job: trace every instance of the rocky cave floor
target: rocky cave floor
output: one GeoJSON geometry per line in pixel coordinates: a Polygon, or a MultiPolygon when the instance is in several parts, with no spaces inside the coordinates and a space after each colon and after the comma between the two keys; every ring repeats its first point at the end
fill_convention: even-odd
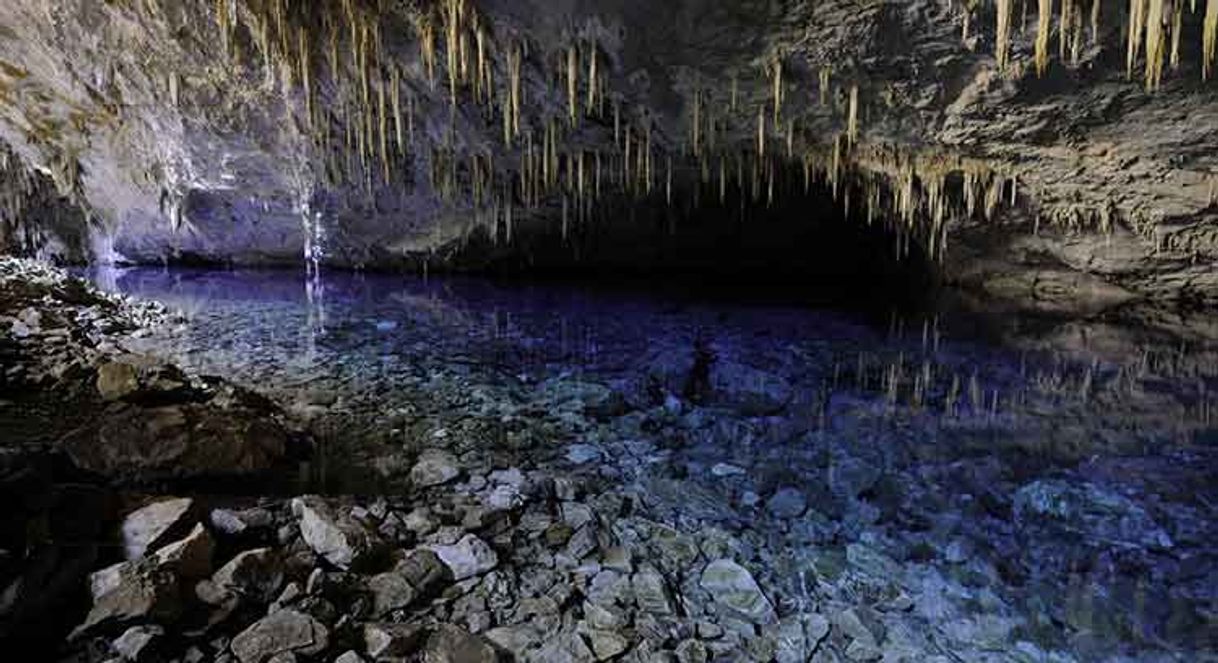
{"type": "Polygon", "coordinates": [[[899,389],[882,399],[881,379],[833,367],[833,380],[865,385],[833,396],[833,408],[795,402],[793,386],[722,359],[700,399],[688,349],[656,348],[666,362],[635,388],[561,376],[539,382],[484,379],[460,361],[422,363],[388,389],[359,391],[339,377],[304,386],[256,382],[248,371],[207,379],[158,357],[156,335],[193,327],[165,307],[101,292],[59,270],[3,258],[0,269],[0,495],[7,511],[0,528],[0,637],[31,653],[20,660],[139,661],[535,661],[963,661],[1218,660],[1218,499],[1213,482],[1216,451],[1208,411],[1182,418],[1178,395],[1120,374],[1083,373],[1026,395],[1022,417],[978,411],[937,422],[937,445],[924,440],[931,413],[899,389]],[[1153,448],[1146,431],[1166,426],[1179,426],[1173,443],[1153,448]],[[1060,396],[1088,391],[1086,410],[1060,396]],[[1106,422],[1101,434],[1083,426],[1098,417],[1106,422]]]}

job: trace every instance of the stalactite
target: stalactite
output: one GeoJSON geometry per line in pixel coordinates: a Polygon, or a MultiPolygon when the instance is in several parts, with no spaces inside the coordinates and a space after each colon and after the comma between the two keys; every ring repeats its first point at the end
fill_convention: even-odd
{"type": "Polygon", "coordinates": [[[776,58],[773,65],[773,123],[776,128],[781,124],[781,111],[783,100],[783,68],[781,58],[776,58]]]}
{"type": "Polygon", "coordinates": [[[1145,84],[1148,91],[1157,90],[1161,83],[1166,47],[1166,42],[1164,34],[1164,5],[1167,0],[1147,0],[1148,8],[1146,19],[1146,63],[1145,84]]]}
{"type": "Polygon", "coordinates": [[[1011,23],[1013,16],[1013,0],[996,0],[996,15],[997,19],[996,34],[996,54],[997,66],[1000,71],[1005,71],[1009,60],[1011,23]]]}
{"type": "Polygon", "coordinates": [[[693,117],[691,126],[693,153],[696,157],[701,155],[701,127],[702,123],[701,118],[701,90],[695,90],[693,108],[693,117]]]}
{"type": "Polygon", "coordinates": [[[1179,69],[1180,57],[1180,47],[1182,27],[1183,0],[1175,0],[1174,7],[1171,31],[1170,65],[1173,71],[1179,69]]]}
{"type": "Polygon", "coordinates": [[[738,108],[739,87],[737,74],[733,73],[731,77],[730,98],[730,109],[732,113],[736,112],[738,108]]]}
{"type": "Polygon", "coordinates": [[[819,73],[819,104],[823,107],[827,105],[831,74],[831,69],[827,66],[821,66],[819,73]]]}
{"type": "Polygon", "coordinates": [[[1069,49],[1069,42],[1072,32],[1071,27],[1073,24],[1074,4],[1075,0],[1060,0],[1059,37],[1059,57],[1064,61],[1066,58],[1066,54],[1069,49]]]}
{"type": "Polygon", "coordinates": [[[578,107],[578,52],[576,47],[573,45],[568,48],[566,74],[567,72],[567,85],[568,113],[571,126],[575,126],[577,121],[578,107]]]}
{"type": "Polygon", "coordinates": [[[759,158],[764,158],[765,154],[766,132],[766,123],[765,114],[763,108],[759,107],[757,119],[757,150],[759,158]]]}
{"type": "Polygon", "coordinates": [[[1038,9],[1038,20],[1035,44],[1035,64],[1038,76],[1043,76],[1048,67],[1049,57],[1048,52],[1052,20],[1052,0],[1039,0],[1038,9]]]}
{"type": "Polygon", "coordinates": [[[597,92],[599,76],[598,71],[598,48],[594,41],[589,45],[589,73],[588,77],[586,110],[590,115],[597,106],[597,92]]]}
{"type": "Polygon", "coordinates": [[[1101,5],[1104,0],[1092,0],[1090,21],[1092,37],[1092,45],[1098,45],[1100,37],[1100,27],[1101,5]]]}
{"type": "Polygon", "coordinates": [[[1127,77],[1132,79],[1135,65],[1140,52],[1145,27],[1147,3],[1153,0],[1130,0],[1129,21],[1127,43],[1127,77]]]}
{"type": "Polygon", "coordinates": [[[851,147],[857,142],[859,125],[858,121],[859,101],[857,84],[851,86],[849,101],[848,124],[848,142],[851,147]]]}
{"type": "Polygon", "coordinates": [[[1203,80],[1208,80],[1218,51],[1218,0],[1207,0],[1206,11],[1203,24],[1203,47],[1202,62],[1203,80]]]}

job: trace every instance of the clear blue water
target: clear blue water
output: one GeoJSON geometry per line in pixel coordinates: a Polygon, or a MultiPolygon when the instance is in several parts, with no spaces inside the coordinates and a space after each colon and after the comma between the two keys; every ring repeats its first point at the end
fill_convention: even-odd
{"type": "MultiPolygon", "coordinates": [[[[676,294],[672,288],[603,290],[587,286],[497,283],[476,279],[327,274],[316,281],[295,273],[136,269],[93,274],[103,287],[164,302],[186,314],[185,324],[142,340],[139,348],[266,392],[308,420],[324,444],[310,476],[322,489],[343,492],[394,490],[384,459],[419,434],[437,439],[482,420],[488,439],[520,435],[521,421],[544,422],[539,443],[512,457],[517,463],[587,473],[579,453],[592,447],[597,477],[641,492],[650,514],[669,523],[749,532],[789,598],[806,593],[806,576],[781,571],[791,563],[823,568],[825,557],[861,542],[884,551],[915,576],[923,567],[970,588],[972,605],[986,604],[976,582],[999,597],[997,611],[1021,623],[1012,637],[1095,661],[1119,654],[1196,661],[1218,648],[1218,446],[1213,345],[1100,321],[1059,325],[1009,318],[996,327],[955,312],[892,316],[676,294]],[[811,507],[798,520],[780,516],[766,502],[781,488],[794,488],[811,507]]],[[[502,459],[502,449],[486,449],[487,458],[502,459]]]]}

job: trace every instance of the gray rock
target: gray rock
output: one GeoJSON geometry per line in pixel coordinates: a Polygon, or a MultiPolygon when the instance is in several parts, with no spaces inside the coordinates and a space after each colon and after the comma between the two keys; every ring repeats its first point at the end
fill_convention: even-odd
{"type": "Polygon", "coordinates": [[[158,501],[140,508],[126,516],[121,527],[121,534],[125,555],[128,560],[136,559],[144,555],[147,551],[156,549],[184,533],[189,527],[189,515],[193,505],[193,500],[189,498],[177,498],[158,501]]]}
{"type": "Polygon", "coordinates": [[[284,579],[283,563],[277,551],[270,548],[260,548],[240,553],[214,573],[210,581],[221,591],[234,593],[262,602],[271,601],[279,591],[284,579]]]}
{"type": "Polygon", "coordinates": [[[450,452],[439,449],[428,449],[423,452],[410,471],[410,478],[413,484],[420,487],[429,487],[445,484],[455,479],[461,474],[456,457],[450,452]]]}
{"type": "Polygon", "coordinates": [[[566,457],[568,461],[574,464],[584,464],[598,460],[602,457],[602,453],[599,447],[589,444],[573,444],[568,447],[566,457]]]}
{"type": "Polygon", "coordinates": [[[329,632],[323,624],[310,616],[290,609],[284,609],[261,619],[233,638],[231,645],[232,651],[242,663],[263,663],[278,654],[287,652],[308,656],[318,654],[329,646],[329,632]]]}
{"type": "Polygon", "coordinates": [[[401,573],[389,572],[376,575],[368,580],[368,585],[373,597],[373,614],[378,617],[383,616],[392,611],[405,608],[412,604],[418,597],[419,593],[415,588],[401,573]]]}
{"type": "Polygon", "coordinates": [[[768,500],[766,505],[767,511],[777,518],[788,519],[797,518],[807,510],[807,501],[803,492],[791,487],[786,487],[779,490],[768,500]]]}
{"type": "Polygon", "coordinates": [[[197,524],[185,539],[167,545],[157,550],[153,556],[161,566],[172,570],[183,580],[195,580],[206,577],[212,573],[212,558],[214,550],[214,543],[209,532],[201,524],[197,524]]]}
{"type": "Polygon", "coordinates": [[[441,625],[428,638],[423,656],[424,663],[494,663],[497,659],[494,649],[485,639],[471,634],[461,628],[450,625],[441,625]]]}
{"type": "Polygon", "coordinates": [[[701,575],[700,586],[709,593],[719,605],[738,617],[760,624],[769,624],[775,621],[776,615],[773,607],[752,576],[744,567],[729,559],[720,559],[708,564],[701,575]]]}
{"type": "Polygon", "coordinates": [[[365,663],[365,660],[359,654],[352,650],[348,650],[339,656],[334,661],[334,663],[365,663]]]}
{"type": "Polygon", "coordinates": [[[649,567],[643,567],[631,577],[631,588],[636,604],[641,611],[652,614],[667,615],[672,614],[672,604],[662,576],[659,572],[649,567]]]}
{"type": "Polygon", "coordinates": [[[139,621],[171,622],[180,614],[183,607],[179,590],[179,579],[172,571],[161,567],[152,558],[119,565],[115,569],[104,571],[107,579],[99,583],[95,578],[91,585],[96,595],[94,603],[83,624],[74,631],[71,637],[75,638],[90,632],[100,625],[123,624],[139,621]]]}
{"type": "Polygon", "coordinates": [[[706,645],[700,641],[692,638],[683,641],[676,647],[676,658],[681,663],[706,663],[709,658],[709,654],[706,645]]]}
{"type": "Polygon", "coordinates": [[[630,641],[625,637],[616,631],[587,628],[581,631],[591,647],[593,653],[599,662],[613,658],[626,651],[630,646],[630,641]]]}
{"type": "Polygon", "coordinates": [[[153,655],[155,648],[155,642],[164,635],[164,630],[158,626],[135,626],[128,629],[118,638],[112,644],[113,649],[122,656],[124,660],[137,662],[147,660],[153,655]]]}
{"type": "Polygon", "coordinates": [[[363,631],[365,653],[374,660],[381,660],[387,658],[395,659],[409,656],[418,650],[426,635],[426,629],[418,624],[384,623],[365,624],[363,631]]]}
{"type": "Polygon", "coordinates": [[[573,631],[564,631],[565,632],[551,634],[544,642],[539,650],[526,658],[527,661],[539,663],[591,663],[596,660],[596,656],[588,647],[580,636],[573,631]]]}
{"type": "Polygon", "coordinates": [[[428,547],[450,571],[454,581],[461,581],[494,569],[498,564],[498,556],[490,546],[473,534],[467,534],[454,545],[433,545],[428,547]]]}
{"type": "Polygon", "coordinates": [[[1138,504],[1120,494],[1090,483],[1070,482],[1063,480],[1042,480],[1023,486],[1014,496],[1014,511],[1017,525],[1031,536],[1049,530],[1063,531],[1080,535],[1086,544],[1098,546],[1108,545],[1135,548],[1168,549],[1173,547],[1172,538],[1138,504]]]}
{"type": "Polygon", "coordinates": [[[298,518],[302,538],[311,549],[336,567],[346,570],[361,561],[363,557],[373,552],[376,537],[363,523],[332,507],[320,498],[311,496],[292,499],[292,511],[298,518]]]}

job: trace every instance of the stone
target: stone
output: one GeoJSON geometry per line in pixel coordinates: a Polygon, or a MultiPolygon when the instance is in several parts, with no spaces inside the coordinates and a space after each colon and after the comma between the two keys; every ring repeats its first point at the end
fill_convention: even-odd
{"type": "Polygon", "coordinates": [[[1068,532],[1082,537],[1083,543],[1093,546],[1117,546],[1165,550],[1173,547],[1173,541],[1164,529],[1138,504],[1117,492],[1089,483],[1053,479],[1032,482],[1019,489],[1014,498],[1014,513],[1016,522],[1022,530],[1033,536],[1046,531],[1068,532]]]}
{"type": "Polygon", "coordinates": [[[775,517],[783,519],[792,519],[800,516],[807,510],[807,501],[803,492],[791,487],[787,487],[779,490],[767,501],[766,506],[768,512],[775,517]]]}
{"type": "Polygon", "coordinates": [[[568,447],[566,457],[569,462],[578,465],[600,460],[602,453],[599,447],[589,444],[573,444],[568,447]]]}
{"type": "Polygon", "coordinates": [[[301,535],[307,545],[316,553],[338,568],[346,570],[374,551],[375,536],[364,524],[332,507],[321,498],[313,496],[292,499],[292,512],[298,517],[301,535]]]}
{"type": "Polygon", "coordinates": [[[534,655],[527,658],[527,660],[539,663],[590,663],[597,660],[596,655],[592,652],[579,634],[573,631],[568,630],[558,633],[552,633],[543,642],[542,646],[534,655]]]}
{"type": "Polygon", "coordinates": [[[438,449],[429,449],[422,452],[422,453],[410,471],[411,482],[418,487],[430,487],[445,484],[457,478],[460,474],[457,459],[451,452],[438,449]]]}
{"type": "Polygon", "coordinates": [[[426,630],[423,626],[416,624],[386,623],[364,624],[363,637],[366,654],[374,660],[391,659],[396,659],[410,656],[418,650],[427,634],[426,630]]]}
{"type": "Polygon", "coordinates": [[[378,617],[383,616],[392,611],[405,608],[412,604],[420,594],[402,574],[394,572],[377,574],[368,580],[368,585],[373,597],[373,614],[378,617]]]}
{"type": "Polygon", "coordinates": [[[172,570],[183,580],[195,580],[209,576],[212,571],[212,558],[214,550],[214,543],[208,530],[201,524],[196,524],[193,530],[183,539],[160,548],[153,555],[159,565],[172,570]]]}
{"type": "Polygon", "coordinates": [[[643,567],[631,577],[631,589],[636,604],[641,611],[648,613],[663,615],[670,615],[673,610],[670,597],[665,585],[663,576],[653,568],[643,567]]]}
{"type": "Polygon", "coordinates": [[[485,639],[452,625],[441,625],[428,637],[422,660],[426,663],[493,663],[498,659],[495,651],[485,639]]]}
{"type": "Polygon", "coordinates": [[[137,392],[140,388],[137,370],[135,366],[129,363],[115,361],[106,363],[99,367],[96,383],[97,390],[104,400],[118,400],[137,392]]]}
{"type": "Polygon", "coordinates": [[[209,515],[209,519],[213,527],[220,532],[233,536],[239,536],[256,529],[268,528],[274,524],[273,516],[264,509],[255,508],[242,511],[235,511],[227,509],[213,509],[209,515]]]}
{"type": "Polygon", "coordinates": [[[961,644],[991,651],[1006,651],[1012,646],[1010,639],[1012,633],[1020,622],[1016,619],[994,615],[983,614],[965,617],[949,622],[942,627],[945,634],[951,639],[961,644]]]}
{"type": "Polygon", "coordinates": [[[177,498],[157,501],[135,510],[125,517],[121,527],[121,536],[125,555],[128,560],[136,559],[144,555],[147,551],[156,549],[184,533],[189,526],[190,513],[194,503],[191,498],[177,498]]]}
{"type": "Polygon", "coordinates": [[[232,592],[262,602],[269,602],[275,597],[283,582],[283,563],[278,552],[271,548],[261,548],[241,552],[213,574],[211,581],[221,592],[232,592]]]}
{"type": "Polygon", "coordinates": [[[74,631],[71,637],[75,638],[90,632],[101,625],[124,624],[140,621],[172,622],[181,612],[183,607],[179,590],[179,579],[172,571],[158,566],[155,560],[146,559],[118,565],[116,569],[104,571],[106,580],[100,583],[95,575],[91,585],[95,595],[94,603],[83,624],[74,631]]]}
{"type": "Polygon", "coordinates": [[[334,663],[365,663],[365,660],[359,654],[352,650],[348,650],[337,657],[334,661],[334,663]]]}
{"type": "Polygon", "coordinates": [[[164,630],[158,626],[135,626],[128,629],[118,638],[112,644],[113,649],[127,661],[144,661],[150,659],[154,654],[156,641],[164,635],[164,630]]]}
{"type": "Polygon", "coordinates": [[[616,630],[624,627],[627,621],[625,616],[615,607],[588,601],[583,606],[584,617],[590,627],[601,630],[616,630]]]}
{"type": "Polygon", "coordinates": [[[698,640],[690,638],[685,640],[678,644],[676,651],[676,658],[681,663],[706,663],[709,659],[709,654],[705,644],[698,640]]]}
{"type": "Polygon", "coordinates": [[[619,633],[610,630],[590,629],[584,629],[582,633],[590,645],[593,653],[599,662],[613,658],[626,651],[630,646],[630,641],[619,633]]]}
{"type": "Polygon", "coordinates": [[[776,615],[773,607],[752,576],[744,567],[729,559],[719,559],[708,564],[701,575],[700,587],[708,592],[718,604],[737,617],[759,624],[769,624],[775,621],[776,615]]]}
{"type": "Polygon", "coordinates": [[[498,564],[498,556],[492,548],[474,534],[467,534],[454,545],[433,545],[428,547],[450,571],[453,579],[458,582],[487,572],[495,568],[498,564]]]}
{"type": "Polygon", "coordinates": [[[325,625],[308,615],[291,609],[284,609],[267,616],[256,622],[233,638],[230,647],[241,663],[264,663],[277,654],[288,653],[310,656],[324,651],[329,646],[329,633],[325,625]]]}

